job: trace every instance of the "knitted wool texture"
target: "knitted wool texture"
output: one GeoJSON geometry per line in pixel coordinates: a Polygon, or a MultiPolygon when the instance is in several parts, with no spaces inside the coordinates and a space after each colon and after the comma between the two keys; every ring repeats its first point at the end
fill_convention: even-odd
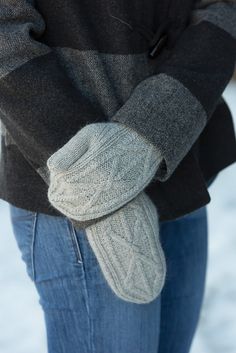
{"type": "Polygon", "coordinates": [[[144,138],[138,133],[125,125],[118,122],[100,122],[86,125],[61,148],[57,151],[48,159],[47,163],[50,173],[50,183],[48,191],[48,199],[53,206],[68,217],[76,220],[83,221],[99,218],[116,210],[131,200],[136,196],[147,186],[154,176],[161,159],[161,157],[156,147],[144,138]]]}
{"type": "Polygon", "coordinates": [[[140,304],[149,303],[157,297],[163,288],[166,274],[166,264],[165,259],[159,238],[159,228],[158,215],[155,206],[149,197],[145,192],[141,192],[137,197],[120,209],[105,219],[94,224],[86,228],[86,232],[89,243],[97,259],[103,274],[110,287],[118,297],[124,300],[140,304]]]}
{"type": "Polygon", "coordinates": [[[85,231],[90,245],[96,257],[107,283],[117,296],[124,300],[136,303],[148,303],[157,297],[163,286],[166,273],[166,263],[159,239],[159,232],[158,215],[155,206],[149,197],[142,190],[153,177],[159,161],[159,156],[155,148],[141,136],[121,123],[98,123],[87,125],[81,130],[65,145],[53,155],[49,159],[47,163],[50,173],[50,183],[48,194],[50,202],[64,214],[73,220],[78,219],[95,218],[106,214],[107,216],[86,227],[85,231]]]}

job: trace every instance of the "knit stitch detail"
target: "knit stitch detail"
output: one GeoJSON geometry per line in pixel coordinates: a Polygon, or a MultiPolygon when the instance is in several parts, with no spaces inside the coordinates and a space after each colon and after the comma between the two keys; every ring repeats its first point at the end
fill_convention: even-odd
{"type": "Polygon", "coordinates": [[[112,212],[119,208],[131,200],[150,183],[156,171],[161,159],[156,148],[136,132],[120,123],[115,122],[101,123],[89,124],[82,129],[65,145],[50,157],[47,163],[50,173],[50,185],[48,191],[48,197],[51,204],[65,215],[76,220],[84,221],[97,218],[112,212]]]}
{"type": "Polygon", "coordinates": [[[115,213],[103,220],[86,228],[86,232],[88,240],[102,270],[104,276],[112,290],[116,293],[117,296],[124,300],[140,304],[150,302],[158,296],[162,289],[164,284],[166,273],[166,264],[164,255],[159,238],[159,229],[158,214],[154,205],[151,200],[145,192],[141,192],[138,196],[115,213]]]}

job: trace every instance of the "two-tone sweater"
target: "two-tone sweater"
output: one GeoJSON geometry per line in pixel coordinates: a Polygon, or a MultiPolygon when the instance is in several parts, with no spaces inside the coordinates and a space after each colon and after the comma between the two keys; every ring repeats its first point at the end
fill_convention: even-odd
{"type": "Polygon", "coordinates": [[[47,196],[48,185],[45,181],[47,159],[81,129],[86,124],[102,121],[118,121],[134,129],[157,147],[161,156],[161,162],[154,178],[145,190],[157,206],[160,220],[173,219],[208,203],[210,199],[206,183],[222,169],[236,161],[236,142],[231,113],[221,94],[233,75],[236,59],[236,0],[129,0],[58,0],[54,2],[47,0],[0,0],[0,119],[2,123],[0,174],[0,198],[22,208],[54,215],[62,215],[49,204],[47,196]]]}

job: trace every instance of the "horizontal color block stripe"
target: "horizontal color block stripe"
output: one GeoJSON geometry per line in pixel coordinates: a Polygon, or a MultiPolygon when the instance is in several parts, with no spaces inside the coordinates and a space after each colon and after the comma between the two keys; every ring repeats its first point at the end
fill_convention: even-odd
{"type": "Polygon", "coordinates": [[[29,33],[33,33],[38,36],[45,30],[45,24],[42,18],[29,1],[24,0],[16,1],[6,1],[0,0],[0,78],[27,62],[29,60],[41,55],[43,55],[51,51],[49,47],[37,41],[32,39],[29,33]]]}
{"type": "Polygon", "coordinates": [[[228,33],[212,23],[203,21],[198,24],[190,26],[184,32],[176,43],[172,53],[169,57],[158,70],[158,72],[167,74],[179,81],[191,91],[192,95],[196,97],[201,103],[205,110],[209,119],[214,110],[219,99],[233,74],[236,57],[236,49],[235,40],[228,33]]]}
{"type": "MultiPolygon", "coordinates": [[[[0,116],[9,134],[5,133],[0,171],[0,195],[9,200],[13,200],[20,206],[51,212],[52,208],[47,201],[46,186],[47,171],[44,167],[46,159],[86,124],[107,119],[117,119],[142,133],[149,140],[155,143],[163,157],[162,165],[157,172],[156,188],[151,190],[151,195],[157,194],[155,200],[162,217],[173,217],[209,200],[200,167],[189,149],[206,128],[212,126],[214,109],[233,72],[236,54],[234,31],[231,20],[224,22],[221,9],[226,7],[221,4],[216,11],[212,4],[201,9],[201,18],[185,29],[190,9],[190,1],[181,0],[169,1],[118,0],[84,1],[72,0],[55,2],[44,0],[22,0],[12,1],[0,0],[0,116]],[[156,30],[168,18],[171,22],[167,29],[168,41],[160,54],[153,60],[147,58],[148,42],[147,33],[156,30]],[[144,25],[142,34],[135,25],[144,25]]],[[[208,175],[234,160],[236,156],[232,151],[235,146],[233,130],[225,117],[225,111],[220,111],[219,125],[215,131],[216,121],[211,130],[215,136],[215,141],[221,141],[221,148],[217,150],[223,157],[216,160],[214,152],[209,154],[207,161],[211,166],[207,171],[208,175]],[[223,134],[230,142],[227,149],[220,139],[224,126],[227,131],[223,134]]],[[[232,8],[231,19],[236,17],[232,8]]],[[[207,148],[208,137],[202,156],[207,148]]]]}
{"type": "Polygon", "coordinates": [[[80,50],[68,48],[53,48],[54,52],[67,75],[71,80],[76,88],[89,98],[90,101],[101,107],[105,116],[111,117],[128,98],[138,83],[156,72],[158,63],[149,59],[147,52],[136,54],[120,54],[100,53],[95,50],[80,50]]]}
{"type": "Polygon", "coordinates": [[[205,8],[210,5],[218,3],[227,3],[231,4],[235,2],[235,0],[196,0],[194,1],[195,3],[194,7],[197,8],[205,8]]]}
{"type": "Polygon", "coordinates": [[[211,4],[206,8],[193,11],[191,20],[192,24],[200,23],[198,22],[202,21],[208,21],[221,28],[227,32],[235,39],[236,39],[236,1],[227,1],[225,2],[218,2],[211,4]]]}
{"type": "MultiPolygon", "coordinates": [[[[84,51],[68,48],[52,48],[50,53],[36,57],[23,64],[0,79],[0,118],[5,123],[23,154],[42,166],[47,157],[64,143],[86,123],[106,120],[114,114],[126,101],[138,83],[147,77],[155,73],[157,64],[149,59],[147,53],[122,55],[99,53],[95,50],[84,51]]],[[[10,139],[6,137],[6,144],[10,139]]]]}
{"type": "Polygon", "coordinates": [[[50,53],[32,60],[23,65],[0,80],[0,118],[22,151],[27,156],[40,166],[43,166],[47,159],[55,150],[61,146],[83,126],[88,123],[95,120],[104,118],[100,108],[91,103],[82,93],[77,90],[68,77],[53,53],[50,53]]]}
{"type": "Polygon", "coordinates": [[[165,74],[158,74],[160,75],[150,77],[140,83],[128,100],[111,119],[111,121],[118,121],[128,125],[140,133],[155,145],[156,145],[164,159],[156,175],[158,179],[163,181],[169,178],[181,160],[189,150],[203,129],[206,124],[207,118],[205,111],[200,103],[182,83],[165,74]]]}
{"type": "MultiPolygon", "coordinates": [[[[101,52],[122,54],[137,53],[144,52],[147,48],[147,39],[134,28],[134,24],[144,24],[147,29],[158,28],[160,21],[163,21],[163,17],[167,4],[151,1],[145,2],[142,0],[121,0],[117,1],[109,0],[99,0],[101,1],[88,0],[84,1],[70,0],[68,5],[68,1],[62,0],[57,0],[56,3],[48,0],[35,1],[37,9],[44,19],[47,24],[47,28],[40,40],[50,46],[70,47],[82,50],[97,50],[101,52]]],[[[182,16],[186,16],[185,11],[182,16]]]]}

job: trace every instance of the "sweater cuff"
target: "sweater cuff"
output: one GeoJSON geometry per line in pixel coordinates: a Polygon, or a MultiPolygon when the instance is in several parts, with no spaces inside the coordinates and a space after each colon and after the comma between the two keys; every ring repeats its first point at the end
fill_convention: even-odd
{"type": "Polygon", "coordinates": [[[111,121],[118,121],[128,125],[154,144],[159,152],[161,159],[158,169],[155,176],[161,181],[168,179],[175,169],[180,161],[187,153],[190,145],[197,139],[207,122],[207,117],[204,109],[201,104],[191,93],[188,89],[177,80],[165,74],[158,74],[160,75],[150,77],[139,83],[134,92],[123,106],[111,117],[111,121]],[[141,102],[138,106],[136,102],[141,102]]]}

